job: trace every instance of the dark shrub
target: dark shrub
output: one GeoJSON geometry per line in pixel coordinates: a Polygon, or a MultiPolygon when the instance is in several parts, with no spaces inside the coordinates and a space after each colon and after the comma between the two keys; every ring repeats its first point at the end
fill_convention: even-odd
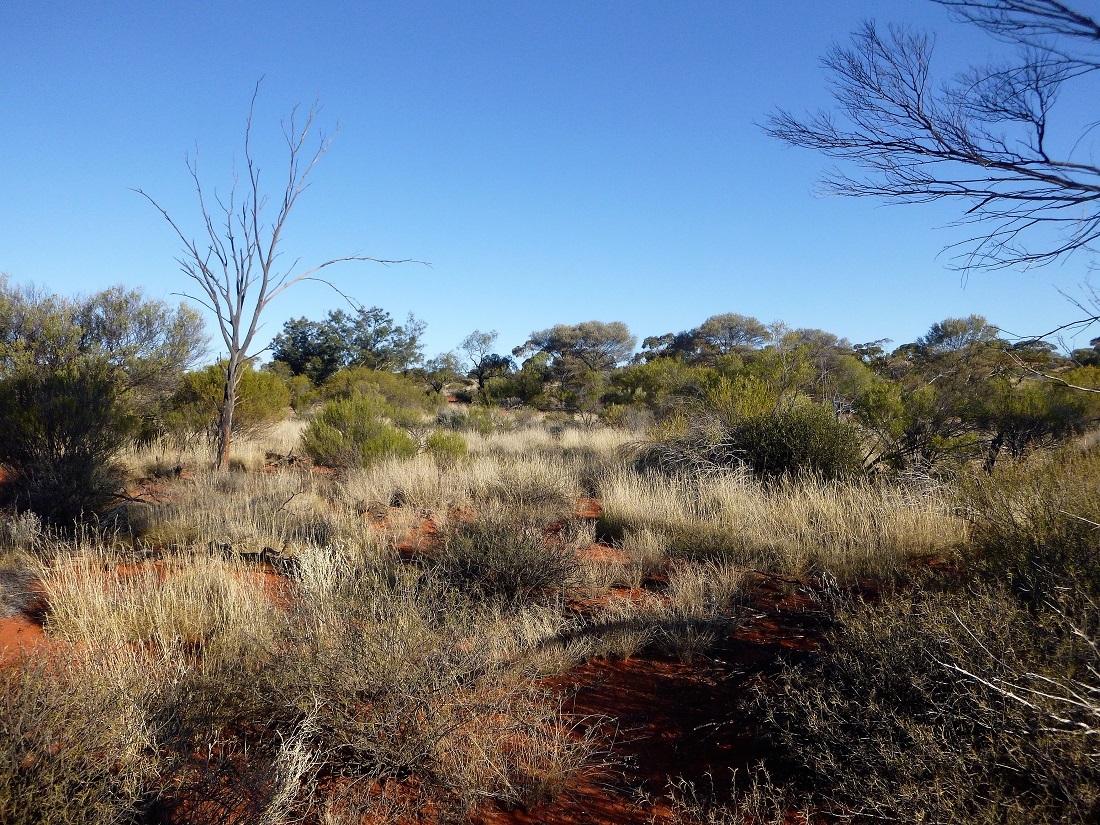
{"type": "Polygon", "coordinates": [[[559,589],[574,579],[579,565],[571,548],[548,540],[542,530],[532,525],[518,524],[505,520],[460,526],[445,538],[437,563],[438,570],[443,580],[460,589],[478,594],[486,598],[515,603],[559,589]]]}
{"type": "Polygon", "coordinates": [[[98,512],[114,500],[121,486],[121,473],[113,461],[126,440],[131,422],[122,407],[120,386],[107,368],[86,363],[80,366],[50,371],[25,371],[0,383],[0,464],[12,470],[17,507],[30,509],[54,524],[71,526],[75,520],[98,512]]]}
{"type": "Polygon", "coordinates": [[[874,606],[860,604],[843,611],[820,656],[802,665],[788,665],[772,685],[758,689],[755,708],[777,754],[768,767],[787,795],[787,805],[804,804],[820,812],[831,812],[839,822],[976,822],[1012,825],[1097,821],[1100,816],[1100,766],[1088,730],[1095,731],[1099,715],[1095,610],[1049,607],[1038,620],[1002,591],[986,589],[964,594],[927,592],[889,598],[874,606]],[[1082,629],[1085,636],[1074,639],[1070,627],[1082,629]]]}

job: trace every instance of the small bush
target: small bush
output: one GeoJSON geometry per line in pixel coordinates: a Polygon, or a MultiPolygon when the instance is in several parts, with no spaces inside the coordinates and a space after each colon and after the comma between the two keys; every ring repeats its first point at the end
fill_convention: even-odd
{"type": "Polygon", "coordinates": [[[577,560],[572,548],[548,541],[542,530],[532,525],[516,524],[505,519],[470,525],[461,525],[446,537],[436,565],[443,580],[462,590],[485,598],[517,603],[557,590],[576,580],[579,572],[577,560]]]}
{"type": "Polygon", "coordinates": [[[965,480],[960,498],[971,524],[977,565],[993,578],[1007,581],[1016,594],[1034,604],[1043,604],[1069,579],[1096,599],[1100,591],[1100,451],[1083,452],[1070,447],[1047,455],[1036,455],[1026,463],[999,465],[994,473],[975,475],[965,480]]]}
{"type": "Polygon", "coordinates": [[[426,444],[427,451],[439,460],[445,463],[453,463],[459,459],[465,457],[469,451],[468,443],[461,434],[437,431],[429,435],[426,444]]]}
{"type": "Polygon", "coordinates": [[[367,395],[340,401],[332,401],[325,405],[302,434],[303,449],[320,465],[337,468],[349,468],[366,467],[388,457],[408,457],[418,453],[417,443],[408,434],[389,423],[384,417],[388,410],[378,396],[367,395]]]}
{"type": "Polygon", "coordinates": [[[805,402],[775,406],[768,409],[743,412],[733,409],[699,408],[669,423],[643,453],[641,464],[674,471],[743,467],[764,478],[775,478],[787,475],[810,474],[827,480],[856,476],[862,471],[862,454],[857,430],[853,425],[837,419],[830,407],[805,402]]]}
{"type": "Polygon", "coordinates": [[[39,659],[0,668],[0,821],[12,825],[88,825],[141,821],[141,813],[155,789],[161,765],[156,754],[156,727],[150,724],[160,683],[130,655],[114,653],[69,660],[48,661],[39,659]]]}

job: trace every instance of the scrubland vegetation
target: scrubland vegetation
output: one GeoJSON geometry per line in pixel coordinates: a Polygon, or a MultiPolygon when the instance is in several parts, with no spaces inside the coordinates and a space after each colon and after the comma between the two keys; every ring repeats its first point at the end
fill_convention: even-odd
{"type": "MultiPolygon", "coordinates": [[[[1100,610],[1100,462],[1093,434],[1100,398],[1035,376],[1041,371],[1081,385],[1094,383],[1094,349],[1063,356],[1041,341],[1009,343],[981,318],[948,319],[894,351],[734,315],[713,316],[695,330],[645,340],[640,356],[625,325],[592,322],[537,332],[510,357],[492,352],[496,334],[476,332],[454,353],[423,361],[415,318],[398,327],[381,309],[287,324],[270,365],[245,371],[238,389],[231,470],[213,470],[219,367],[188,371],[203,343],[193,315],[119,290],[81,300],[42,295],[5,283],[0,302],[0,452],[5,510],[0,518],[0,620],[40,629],[35,649],[6,648],[0,668],[0,822],[503,822],[512,810],[549,822],[558,806],[586,809],[594,792],[618,800],[622,821],[700,823],[855,822],[1085,822],[1100,816],[1100,610]],[[636,733],[616,709],[589,711],[583,699],[626,677],[690,680],[710,692],[684,735],[681,768],[655,779],[640,769],[636,733]],[[750,739],[755,749],[701,762],[689,749],[705,735],[709,743],[750,739]]],[[[678,697],[646,698],[674,717],[678,697]]]]}

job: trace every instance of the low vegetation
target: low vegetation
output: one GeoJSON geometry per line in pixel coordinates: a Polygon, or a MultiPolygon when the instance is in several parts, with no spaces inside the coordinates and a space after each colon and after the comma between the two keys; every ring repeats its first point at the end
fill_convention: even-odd
{"type": "Polygon", "coordinates": [[[285,361],[242,373],[230,470],[211,470],[217,418],[218,366],[186,373],[197,333],[192,316],[116,291],[82,304],[16,290],[4,283],[0,314],[53,320],[0,343],[0,616],[36,645],[0,651],[0,821],[50,823],[483,821],[521,808],[536,819],[593,788],[629,801],[642,816],[672,822],[1092,822],[1100,812],[1100,459],[1089,428],[1096,417],[1092,397],[1070,395],[1021,372],[1023,363],[1090,381],[1089,373],[1038,343],[1007,345],[982,318],[947,319],[918,341],[891,352],[731,314],[711,317],[697,329],[643,341],[642,354],[620,367],[635,342],[623,324],[565,324],[532,335],[515,357],[492,354],[496,333],[476,333],[462,344],[474,365],[464,378],[456,355],[419,362],[420,322],[398,326],[379,309],[289,324],[278,344],[285,361]],[[79,312],[124,313],[158,331],[145,349],[118,355],[114,340],[67,335],[79,312]],[[726,743],[702,764],[689,751],[651,746],[668,733],[645,728],[678,712],[696,745],[726,743]],[[663,788],[639,766],[668,750],[685,759],[663,788]],[[353,349],[334,330],[363,333],[353,349]],[[592,699],[633,678],[629,692],[592,699]]]}

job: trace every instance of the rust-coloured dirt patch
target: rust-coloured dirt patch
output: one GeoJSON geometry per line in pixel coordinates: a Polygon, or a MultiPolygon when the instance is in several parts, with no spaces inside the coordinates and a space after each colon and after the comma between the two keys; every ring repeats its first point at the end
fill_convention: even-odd
{"type": "Polygon", "coordinates": [[[603,517],[603,509],[602,504],[598,498],[582,497],[577,500],[574,509],[574,515],[579,518],[592,519],[597,519],[603,517]]]}
{"type": "Polygon", "coordinates": [[[423,553],[431,551],[438,547],[441,539],[437,525],[432,518],[423,518],[418,525],[402,532],[398,537],[395,543],[395,547],[404,558],[410,558],[418,556],[423,553]]]}
{"type": "Polygon", "coordinates": [[[0,665],[8,665],[17,663],[27,656],[49,645],[41,623],[22,613],[0,619],[0,665]]]}
{"type": "Polygon", "coordinates": [[[630,561],[630,556],[620,549],[597,543],[595,543],[577,552],[579,560],[592,563],[607,563],[627,565],[630,561]]]}
{"type": "Polygon", "coordinates": [[[785,587],[783,582],[761,581],[756,590],[755,616],[718,644],[709,657],[686,664],[668,657],[641,655],[622,661],[598,660],[581,665],[550,681],[572,696],[567,710],[579,721],[603,719],[600,732],[613,744],[611,766],[582,778],[555,802],[526,811],[507,811],[489,806],[472,820],[480,825],[646,825],[671,821],[671,812],[666,795],[668,780],[682,777],[703,787],[721,786],[735,768],[742,777],[766,754],[756,734],[736,708],[755,682],[774,669],[779,658],[800,657],[817,648],[820,629],[814,602],[803,592],[785,587]]]}

